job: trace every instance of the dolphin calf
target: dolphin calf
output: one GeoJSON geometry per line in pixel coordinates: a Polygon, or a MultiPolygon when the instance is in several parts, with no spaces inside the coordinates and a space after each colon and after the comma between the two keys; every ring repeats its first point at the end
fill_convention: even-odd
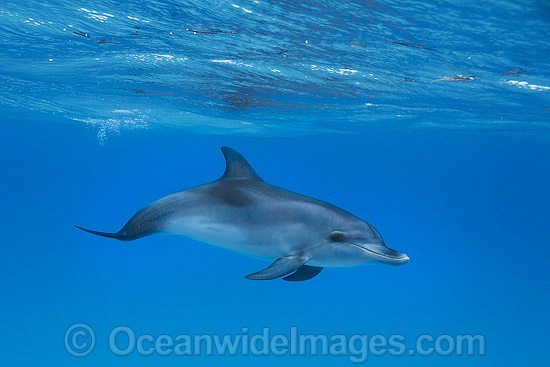
{"type": "Polygon", "coordinates": [[[267,280],[283,277],[287,281],[302,281],[310,279],[319,274],[324,267],[348,267],[376,263],[399,265],[409,262],[408,256],[386,246],[379,232],[371,225],[348,212],[333,205],[271,185],[263,181],[240,153],[228,147],[221,147],[226,163],[225,173],[218,180],[167,196],[144,207],[133,216],[120,231],[113,233],[101,232],[75,226],[89,233],[124,241],[131,241],[145,236],[161,233],[183,235],[199,241],[215,245],[272,262],[266,269],[247,275],[246,279],[267,280]]]}

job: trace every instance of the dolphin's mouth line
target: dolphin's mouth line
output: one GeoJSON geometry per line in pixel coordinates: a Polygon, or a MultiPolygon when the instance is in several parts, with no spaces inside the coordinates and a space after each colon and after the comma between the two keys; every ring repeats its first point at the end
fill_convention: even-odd
{"type": "Polygon", "coordinates": [[[401,257],[394,257],[377,252],[366,248],[361,246],[354,243],[349,243],[352,245],[368,252],[372,253],[376,255],[387,259],[393,261],[401,261],[410,259],[407,257],[409,256],[404,255],[401,257]]]}

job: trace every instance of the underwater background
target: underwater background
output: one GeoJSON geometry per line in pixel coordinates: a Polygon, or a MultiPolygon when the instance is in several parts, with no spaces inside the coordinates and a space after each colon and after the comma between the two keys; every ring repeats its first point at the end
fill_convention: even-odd
{"type": "Polygon", "coordinates": [[[372,356],[362,363],[379,366],[548,365],[550,272],[550,3],[542,0],[502,1],[153,1],[0,1],[0,289],[2,293],[0,347],[2,364],[13,366],[206,365],[351,365],[348,356],[205,356],[115,356],[108,348],[109,333],[120,324],[130,327],[139,335],[218,334],[261,333],[264,326],[287,336],[294,325],[302,334],[404,335],[410,349],[419,335],[484,335],[486,355],[372,356]],[[127,243],[88,235],[72,225],[116,232],[138,209],[166,195],[220,178],[225,165],[220,149],[223,144],[239,150],[266,182],[335,204],[376,226],[390,247],[408,254],[410,262],[401,268],[381,265],[350,268],[328,268],[309,282],[249,281],[243,276],[264,268],[267,263],[179,236],[153,236],[127,243]],[[97,335],[95,350],[81,359],[67,352],[64,337],[70,325],[87,323],[97,335]]]}

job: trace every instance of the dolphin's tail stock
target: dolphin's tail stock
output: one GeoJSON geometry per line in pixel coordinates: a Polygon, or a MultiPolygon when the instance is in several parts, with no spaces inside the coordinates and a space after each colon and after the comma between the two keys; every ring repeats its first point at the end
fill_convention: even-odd
{"type": "Polygon", "coordinates": [[[94,230],[88,229],[75,225],[75,227],[86,232],[105,237],[112,238],[123,241],[131,241],[138,238],[143,236],[130,236],[125,233],[126,232],[122,230],[118,232],[114,233],[96,231],[94,230]]]}
{"type": "Polygon", "coordinates": [[[119,232],[113,233],[97,231],[85,228],[75,225],[75,227],[86,232],[104,237],[116,239],[122,241],[131,241],[147,236],[160,232],[158,230],[151,228],[141,228],[130,221],[129,223],[122,228],[119,232]]]}
{"type": "Polygon", "coordinates": [[[163,230],[163,219],[162,210],[166,208],[162,205],[165,200],[162,199],[141,209],[126,223],[122,229],[117,232],[113,233],[97,231],[88,229],[75,225],[75,227],[89,233],[109,238],[113,238],[122,241],[132,241],[143,237],[162,232],[163,230]]]}

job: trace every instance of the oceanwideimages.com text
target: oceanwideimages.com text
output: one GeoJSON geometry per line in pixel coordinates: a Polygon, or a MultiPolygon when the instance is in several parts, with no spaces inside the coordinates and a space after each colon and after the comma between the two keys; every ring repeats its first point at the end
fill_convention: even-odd
{"type": "MultiPolygon", "coordinates": [[[[403,335],[397,334],[387,336],[378,334],[372,335],[356,334],[352,335],[336,334],[304,334],[295,326],[289,328],[289,333],[272,333],[270,328],[264,327],[260,332],[253,333],[245,326],[237,334],[187,334],[183,333],[179,335],[138,333],[128,326],[116,326],[105,338],[105,345],[114,355],[122,357],[134,354],[142,356],[179,356],[183,357],[204,356],[321,356],[346,357],[353,363],[365,363],[369,357],[394,356],[430,356],[434,355],[445,356],[483,356],[486,352],[486,344],[484,335],[438,335],[422,334],[411,342],[403,335]]],[[[69,326],[65,334],[65,347],[70,354],[76,357],[84,357],[92,353],[97,345],[95,332],[89,325],[80,323],[69,326]]]]}

